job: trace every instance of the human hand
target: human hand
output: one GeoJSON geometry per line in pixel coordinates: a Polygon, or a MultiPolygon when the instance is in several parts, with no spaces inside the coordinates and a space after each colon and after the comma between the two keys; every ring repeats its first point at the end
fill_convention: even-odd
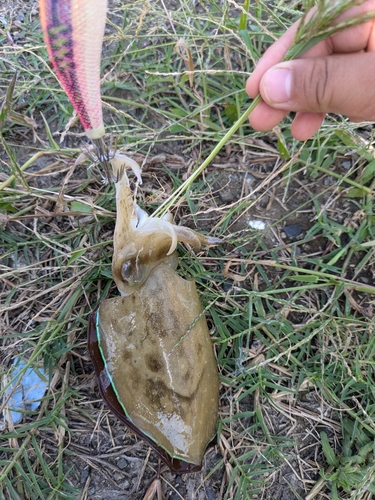
{"type": "MultiPolygon", "coordinates": [[[[292,135],[298,140],[304,141],[311,137],[320,127],[326,114],[331,112],[348,116],[351,121],[375,121],[375,19],[348,29],[321,42],[303,54],[300,58],[285,62],[280,62],[292,44],[297,29],[298,21],[286,33],[265,52],[246,84],[246,90],[250,97],[254,98],[260,93],[263,99],[249,116],[251,126],[256,130],[263,131],[272,129],[291,111],[297,112],[291,127],[292,135]]],[[[375,0],[368,0],[361,5],[352,8],[339,17],[340,21],[352,16],[362,15],[375,11],[375,0]]]]}

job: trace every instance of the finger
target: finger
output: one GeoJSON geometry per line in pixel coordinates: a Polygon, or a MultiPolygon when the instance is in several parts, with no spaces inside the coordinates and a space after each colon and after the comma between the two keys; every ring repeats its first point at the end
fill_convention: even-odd
{"type": "MultiPolygon", "coordinates": [[[[359,51],[367,48],[367,50],[373,50],[371,46],[371,37],[374,43],[375,41],[373,35],[374,25],[374,21],[372,20],[345,30],[335,35],[331,38],[332,44],[332,51],[335,53],[346,53],[359,51]]],[[[336,24],[353,17],[360,18],[367,14],[373,13],[375,9],[375,0],[367,0],[359,5],[355,6],[348,10],[338,17],[334,24],[336,24]]]]}
{"type": "Polygon", "coordinates": [[[299,111],[313,113],[325,113],[330,112],[342,114],[348,116],[360,116],[364,120],[375,121],[375,87],[373,83],[375,78],[375,53],[364,53],[348,54],[350,55],[334,55],[329,57],[301,59],[278,64],[265,73],[260,84],[260,90],[263,100],[270,106],[276,109],[287,111],[299,111]]]}
{"type": "Polygon", "coordinates": [[[291,126],[291,132],[294,138],[300,141],[305,141],[309,139],[318,131],[324,120],[325,114],[323,113],[297,113],[297,114],[291,126]]]}
{"type": "MultiPolygon", "coordinates": [[[[375,50],[375,24],[373,20],[369,22],[350,28],[321,42],[304,53],[302,57],[320,57],[328,55],[332,53],[345,53],[356,52],[362,50],[375,50]]],[[[298,20],[270,47],[266,51],[249,78],[246,85],[246,91],[250,97],[255,98],[259,91],[259,85],[263,75],[266,71],[283,59],[293,42],[300,20],[298,20]]],[[[342,22],[343,20],[353,16],[360,16],[375,10],[375,0],[369,0],[361,5],[352,8],[347,11],[338,18],[335,22],[342,22]]],[[[308,20],[315,10],[314,8],[307,16],[308,20]]]]}
{"type": "Polygon", "coordinates": [[[265,102],[261,101],[249,116],[249,120],[250,124],[255,130],[262,131],[266,131],[270,130],[283,120],[288,113],[288,111],[276,110],[267,105],[265,102]]]}

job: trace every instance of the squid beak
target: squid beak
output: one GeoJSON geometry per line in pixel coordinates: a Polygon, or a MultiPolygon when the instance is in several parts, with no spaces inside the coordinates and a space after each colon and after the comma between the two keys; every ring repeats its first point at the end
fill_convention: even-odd
{"type": "Polygon", "coordinates": [[[99,138],[95,139],[91,139],[96,149],[96,153],[98,160],[104,168],[107,176],[108,182],[111,182],[113,179],[112,168],[109,159],[109,152],[103,140],[103,138],[99,138]]]}

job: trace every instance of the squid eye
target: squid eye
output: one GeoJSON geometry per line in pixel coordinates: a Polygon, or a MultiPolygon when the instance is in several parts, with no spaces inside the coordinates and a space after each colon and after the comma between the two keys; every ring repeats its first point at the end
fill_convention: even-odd
{"type": "Polygon", "coordinates": [[[132,279],[133,270],[132,267],[132,263],[130,260],[124,262],[121,268],[121,276],[123,280],[128,282],[133,280],[132,279]]]}

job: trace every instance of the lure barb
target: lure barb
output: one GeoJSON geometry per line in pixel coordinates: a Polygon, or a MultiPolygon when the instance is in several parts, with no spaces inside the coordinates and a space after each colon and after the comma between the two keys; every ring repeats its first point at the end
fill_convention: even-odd
{"type": "Polygon", "coordinates": [[[96,139],[92,139],[92,141],[96,149],[96,153],[98,160],[103,167],[106,173],[107,178],[109,182],[113,179],[112,170],[110,162],[110,153],[107,148],[104,142],[103,138],[98,138],[96,139]]]}

